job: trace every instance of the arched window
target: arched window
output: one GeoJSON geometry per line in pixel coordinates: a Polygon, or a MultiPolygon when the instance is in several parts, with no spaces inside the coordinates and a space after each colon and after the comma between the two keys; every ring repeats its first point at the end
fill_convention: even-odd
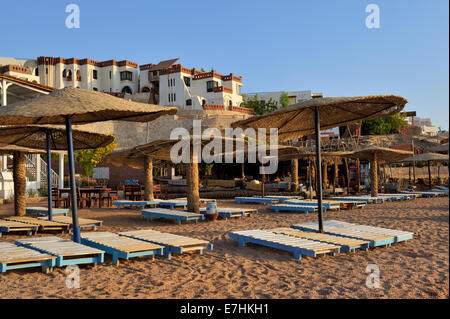
{"type": "Polygon", "coordinates": [[[129,86],[125,86],[122,90],[122,93],[131,94],[132,94],[132,91],[130,87],[129,86]]]}
{"type": "Polygon", "coordinates": [[[76,79],[77,81],[81,81],[81,74],[80,70],[77,70],[76,73],[76,79]]]}
{"type": "Polygon", "coordinates": [[[39,76],[39,70],[40,69],[36,68],[34,74],[35,72],[35,76],[39,76]]]}

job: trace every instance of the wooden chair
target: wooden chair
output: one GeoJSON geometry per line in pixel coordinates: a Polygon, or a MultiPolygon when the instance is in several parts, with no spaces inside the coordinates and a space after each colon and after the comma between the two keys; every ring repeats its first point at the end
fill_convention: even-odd
{"type": "Polygon", "coordinates": [[[168,199],[167,188],[168,187],[164,187],[160,184],[157,184],[153,185],[153,190],[154,198],[157,199],[168,199]]]}
{"type": "Polygon", "coordinates": [[[61,197],[60,194],[59,190],[55,188],[52,188],[52,203],[54,203],[54,207],[57,208],[59,208],[61,203],[63,208],[68,208],[69,206],[69,198],[67,197],[61,197]]]}
{"type": "Polygon", "coordinates": [[[118,197],[119,187],[114,187],[116,188],[111,188],[111,191],[109,192],[108,201],[108,207],[111,207],[113,205],[113,201],[118,200],[118,197]]]}

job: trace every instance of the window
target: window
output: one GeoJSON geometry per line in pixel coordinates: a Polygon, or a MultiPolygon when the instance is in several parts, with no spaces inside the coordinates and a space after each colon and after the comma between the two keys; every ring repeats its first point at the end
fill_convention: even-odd
{"type": "Polygon", "coordinates": [[[232,106],[232,100],[229,101],[229,106],[232,106]]]}
{"type": "Polygon", "coordinates": [[[218,87],[218,82],[214,81],[207,81],[207,92],[212,92],[214,88],[214,87],[218,87]]]}
{"type": "Polygon", "coordinates": [[[111,80],[112,76],[112,71],[109,71],[109,77],[111,80]]]}
{"type": "Polygon", "coordinates": [[[157,71],[153,71],[153,76],[157,76],[157,71]]]}
{"type": "Polygon", "coordinates": [[[63,78],[66,78],[67,76],[67,71],[68,70],[64,69],[62,75],[63,78]]]}
{"type": "Polygon", "coordinates": [[[48,68],[46,68],[46,74],[48,74],[48,68]]]}
{"type": "Polygon", "coordinates": [[[168,79],[168,85],[170,88],[171,84],[170,79],[168,79]]]}
{"type": "Polygon", "coordinates": [[[96,87],[93,87],[94,92],[95,91],[99,91],[98,90],[96,87]]]}
{"type": "Polygon", "coordinates": [[[188,106],[192,105],[192,100],[191,99],[187,99],[186,102],[186,106],[188,106]]]}
{"type": "Polygon", "coordinates": [[[184,82],[187,87],[190,87],[191,85],[191,81],[190,77],[184,76],[184,82]]]}
{"type": "Polygon", "coordinates": [[[173,93],[173,101],[176,101],[176,93],[173,93]]]}
{"type": "Polygon", "coordinates": [[[97,70],[93,70],[93,79],[97,79],[98,77],[98,75],[97,70]]]}
{"type": "Polygon", "coordinates": [[[39,76],[39,70],[37,67],[35,70],[35,76],[39,76]]]}
{"type": "Polygon", "coordinates": [[[205,105],[206,104],[206,100],[204,98],[202,101],[202,105],[205,105]]]}
{"type": "Polygon", "coordinates": [[[171,94],[168,94],[168,101],[171,102],[171,94]]]}
{"type": "Polygon", "coordinates": [[[121,72],[120,73],[120,77],[121,81],[126,81],[124,80],[132,81],[132,72],[128,71],[123,71],[121,72]]]}

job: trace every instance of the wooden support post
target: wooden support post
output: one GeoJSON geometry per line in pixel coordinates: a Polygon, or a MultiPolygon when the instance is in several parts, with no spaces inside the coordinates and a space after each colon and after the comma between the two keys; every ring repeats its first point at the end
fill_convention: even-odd
{"type": "Polygon", "coordinates": [[[378,185],[377,166],[377,157],[375,153],[374,152],[372,159],[370,163],[370,178],[371,192],[371,196],[373,197],[377,197],[378,195],[378,185]]]}
{"type": "Polygon", "coordinates": [[[199,184],[199,180],[198,165],[197,161],[195,157],[191,157],[191,163],[187,164],[187,193],[187,208],[189,212],[200,213],[200,207],[199,184]]]}
{"type": "Polygon", "coordinates": [[[360,171],[360,160],[358,159],[356,160],[357,172],[357,180],[356,185],[357,183],[357,188],[356,190],[358,194],[360,191],[360,174],[361,176],[360,171]]]}
{"type": "Polygon", "coordinates": [[[350,177],[349,170],[348,159],[346,159],[344,160],[346,175],[346,182],[347,194],[351,193],[350,192],[350,177]]]}
{"type": "Polygon", "coordinates": [[[429,182],[429,188],[432,189],[432,183],[431,172],[430,161],[427,162],[428,166],[428,170],[429,182]]]}
{"type": "Polygon", "coordinates": [[[149,201],[153,201],[154,199],[153,186],[153,160],[150,156],[146,156],[144,160],[145,183],[144,200],[149,201]]]}
{"type": "Polygon", "coordinates": [[[16,216],[24,216],[26,213],[26,179],[25,154],[22,152],[13,152],[13,171],[14,193],[14,212],[16,216]]]}
{"type": "Polygon", "coordinates": [[[291,160],[291,191],[294,192],[298,192],[298,159],[295,159],[291,160]]]}
{"type": "Polygon", "coordinates": [[[322,184],[324,188],[328,188],[328,166],[326,162],[324,160],[323,165],[323,182],[322,184]]]}

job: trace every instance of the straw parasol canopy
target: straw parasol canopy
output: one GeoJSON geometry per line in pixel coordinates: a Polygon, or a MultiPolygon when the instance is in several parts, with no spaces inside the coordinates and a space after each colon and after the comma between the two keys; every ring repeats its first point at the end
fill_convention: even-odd
{"type": "Polygon", "coordinates": [[[371,196],[376,197],[378,196],[378,164],[377,160],[393,161],[397,161],[407,157],[413,155],[413,152],[394,149],[375,146],[371,146],[359,149],[352,152],[345,157],[364,159],[370,161],[370,166],[371,196]]]}
{"type": "Polygon", "coordinates": [[[432,153],[421,153],[423,154],[419,154],[409,157],[405,158],[399,161],[404,163],[407,162],[426,162],[430,161],[437,162],[448,162],[449,160],[449,156],[444,154],[432,153]]]}
{"type": "Polygon", "coordinates": [[[388,116],[397,113],[402,110],[407,102],[403,97],[392,95],[381,95],[377,96],[344,97],[324,98],[316,98],[304,101],[288,107],[283,108],[265,115],[256,116],[243,120],[232,123],[232,127],[274,128],[278,128],[278,136],[280,140],[290,140],[304,136],[315,132],[315,111],[316,107],[320,113],[320,129],[327,129],[352,123],[367,119],[388,116]]]}
{"type": "Polygon", "coordinates": [[[103,121],[116,120],[139,122],[149,122],[163,115],[172,115],[177,113],[178,107],[167,107],[129,101],[99,92],[70,87],[54,91],[46,95],[14,103],[3,107],[0,116],[0,125],[58,124],[65,124],[66,128],[71,192],[71,204],[73,224],[73,239],[77,244],[81,242],[80,228],[78,220],[78,212],[75,179],[75,166],[73,152],[72,124],[84,124],[103,121]]]}
{"type": "Polygon", "coordinates": [[[410,157],[404,159],[399,162],[401,162],[405,163],[406,162],[413,162],[411,163],[420,162],[427,162],[428,171],[429,179],[429,188],[432,189],[431,167],[431,162],[449,162],[449,156],[447,155],[435,153],[421,153],[423,154],[414,155],[410,157]]]}
{"type": "Polygon", "coordinates": [[[0,125],[59,124],[64,124],[67,117],[71,119],[71,124],[85,124],[99,121],[120,120],[139,122],[149,122],[163,115],[172,115],[177,113],[178,107],[167,107],[135,102],[115,97],[105,93],[77,88],[67,87],[38,97],[21,101],[2,107],[2,113],[0,117],[0,125]]]}
{"type": "Polygon", "coordinates": [[[442,145],[433,146],[426,149],[431,152],[436,152],[449,153],[449,145],[447,142],[446,144],[440,144],[442,145]]]}
{"type": "MultiPolygon", "coordinates": [[[[47,146],[46,143],[46,135],[50,134],[50,145],[52,150],[63,150],[67,149],[67,140],[66,131],[64,126],[36,125],[31,125],[29,126],[14,126],[0,127],[0,143],[10,144],[25,147],[45,150],[47,146]]],[[[114,137],[110,135],[105,135],[78,129],[73,131],[74,149],[93,149],[105,146],[110,144],[114,141],[114,137]]]]}

